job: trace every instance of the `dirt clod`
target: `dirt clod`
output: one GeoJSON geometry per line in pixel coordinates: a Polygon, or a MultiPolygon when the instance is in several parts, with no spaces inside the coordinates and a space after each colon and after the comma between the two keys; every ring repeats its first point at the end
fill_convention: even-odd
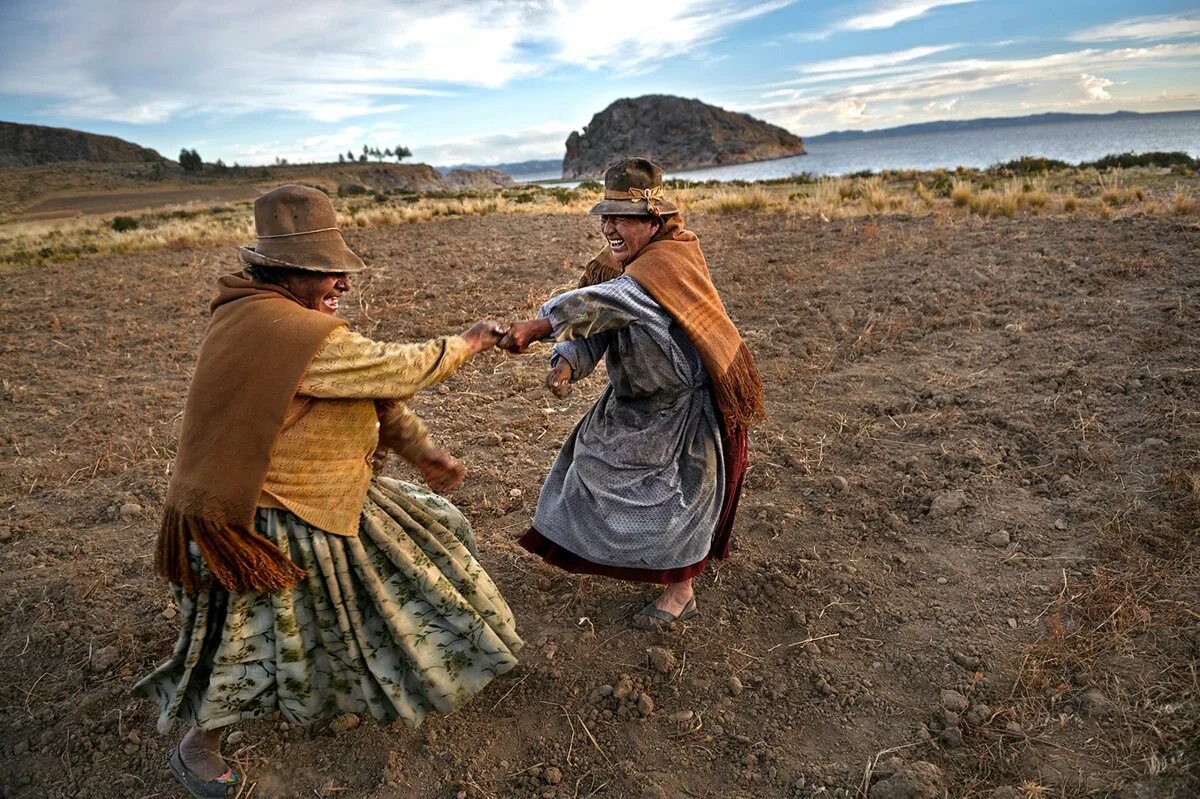
{"type": "Polygon", "coordinates": [[[950,516],[956,513],[968,504],[966,493],[962,490],[952,490],[937,495],[932,499],[929,510],[929,516],[934,519],[938,519],[950,516]]]}
{"type": "Polygon", "coordinates": [[[361,723],[358,715],[350,713],[337,716],[331,721],[329,726],[332,731],[337,734],[345,733],[358,727],[361,723]]]}
{"type": "Polygon", "coordinates": [[[658,646],[654,646],[647,649],[647,655],[651,665],[655,670],[662,674],[670,673],[676,667],[676,658],[674,654],[671,650],[658,646]]]}
{"type": "Polygon", "coordinates": [[[895,774],[874,784],[869,791],[869,799],[941,799],[944,794],[944,777],[942,772],[937,766],[925,761],[917,761],[903,765],[895,774]]]}

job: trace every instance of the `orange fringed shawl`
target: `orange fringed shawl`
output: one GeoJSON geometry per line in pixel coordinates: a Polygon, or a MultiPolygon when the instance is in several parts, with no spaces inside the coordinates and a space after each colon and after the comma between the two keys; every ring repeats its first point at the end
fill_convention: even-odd
{"type": "Polygon", "coordinates": [[[284,288],[252,282],[240,274],[221,277],[185,407],[182,429],[156,548],[156,570],[190,595],[201,587],[188,559],[188,540],[195,541],[214,578],[230,592],[278,591],[295,585],[305,574],[275,544],[253,530],[254,515],[272,449],[282,427],[285,413],[307,367],[330,331],[346,322],[304,307],[284,288]]]}
{"type": "Polygon", "coordinates": [[[681,215],[675,214],[664,218],[659,232],[627,266],[622,266],[607,246],[588,263],[580,286],[592,285],[626,274],[638,282],[672,317],[683,329],[697,350],[712,380],[714,399],[727,425],[733,429],[745,429],[766,418],[762,382],[754,359],[727,313],[716,291],[697,237],[685,228],[681,215]]]}

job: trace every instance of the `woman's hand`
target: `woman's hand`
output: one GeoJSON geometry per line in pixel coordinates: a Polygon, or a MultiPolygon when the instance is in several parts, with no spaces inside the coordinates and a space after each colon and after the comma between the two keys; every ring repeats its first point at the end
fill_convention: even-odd
{"type": "Polygon", "coordinates": [[[570,394],[571,387],[572,367],[566,359],[560,357],[558,364],[548,371],[546,379],[546,384],[549,389],[556,397],[563,398],[570,394]]]}
{"type": "Polygon", "coordinates": [[[552,327],[548,319],[542,318],[515,322],[510,324],[507,331],[498,344],[500,348],[513,353],[523,353],[533,343],[550,335],[552,327]]]}
{"type": "Polygon", "coordinates": [[[439,493],[448,493],[460,487],[465,479],[466,471],[464,467],[445,450],[436,447],[430,450],[415,463],[429,487],[439,493]]]}
{"type": "Polygon", "coordinates": [[[507,331],[504,328],[492,322],[482,321],[477,323],[461,334],[471,348],[473,355],[498,345],[507,331]]]}

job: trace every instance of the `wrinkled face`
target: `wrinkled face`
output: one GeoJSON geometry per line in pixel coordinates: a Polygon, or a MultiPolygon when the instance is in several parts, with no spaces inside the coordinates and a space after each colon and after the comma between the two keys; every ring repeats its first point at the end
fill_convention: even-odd
{"type": "Polygon", "coordinates": [[[347,273],[313,273],[290,275],[283,284],[305,307],[331,315],[337,313],[340,297],[351,290],[351,279],[347,273]]]}
{"type": "Polygon", "coordinates": [[[615,257],[623,264],[629,264],[638,254],[650,241],[659,230],[660,224],[653,216],[632,216],[602,215],[601,220],[601,231],[610,246],[615,257]]]}

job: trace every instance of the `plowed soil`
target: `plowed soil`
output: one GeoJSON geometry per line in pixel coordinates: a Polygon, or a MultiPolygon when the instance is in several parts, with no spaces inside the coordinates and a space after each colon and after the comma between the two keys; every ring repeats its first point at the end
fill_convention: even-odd
{"type": "MultiPolygon", "coordinates": [[[[527,642],[520,665],[459,712],[413,730],[364,720],[289,729],[276,718],[246,725],[224,749],[246,772],[242,797],[473,797],[852,797],[1195,796],[1200,589],[1195,566],[1200,488],[1200,230],[1191,219],[970,219],[949,215],[834,220],[751,214],[694,217],[719,289],[762,367],[771,419],[751,436],[752,466],[730,560],[698,579],[699,619],[663,636],[637,632],[626,621],[654,589],[556,572],[516,547],[557,447],[604,384],[598,373],[561,401],[542,389],[545,350],[521,357],[489,352],[413,402],[439,440],[469,467],[468,484],[453,497],[477,527],[484,562],[511,602],[527,642]]],[[[0,782],[10,797],[181,797],[165,765],[172,737],[155,733],[156,709],[128,695],[132,684],[171,652],[178,620],[150,559],[183,403],[215,277],[236,267],[231,248],[144,254],[6,271],[0,305],[0,782]]],[[[379,339],[416,340],[461,330],[478,318],[528,317],[552,291],[570,285],[600,237],[588,218],[488,216],[351,232],[350,242],[375,269],[342,307],[356,329],[379,339]]]]}

